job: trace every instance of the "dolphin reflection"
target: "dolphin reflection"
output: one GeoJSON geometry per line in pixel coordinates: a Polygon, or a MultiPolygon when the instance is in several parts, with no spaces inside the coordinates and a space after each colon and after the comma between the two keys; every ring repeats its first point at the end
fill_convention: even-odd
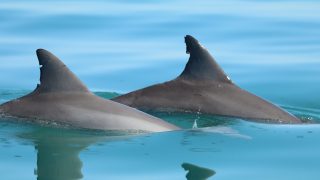
{"type": "MultiPolygon", "coordinates": [[[[92,131],[61,128],[43,127],[35,127],[29,131],[16,135],[21,139],[26,140],[34,145],[37,152],[37,158],[36,167],[34,172],[37,177],[37,180],[72,180],[81,179],[85,177],[82,173],[82,169],[85,164],[80,158],[80,153],[93,144],[96,144],[100,142],[108,142],[132,138],[135,133],[131,132],[92,131]]],[[[183,163],[182,166],[186,171],[189,171],[186,176],[187,180],[205,180],[215,174],[215,171],[188,163],[183,163]]]]}
{"type": "Polygon", "coordinates": [[[19,137],[31,141],[34,145],[37,152],[37,167],[35,170],[35,174],[38,180],[69,180],[82,179],[83,175],[81,171],[83,164],[79,156],[80,152],[87,148],[92,144],[97,143],[101,141],[113,141],[119,139],[123,139],[131,137],[129,136],[119,136],[116,131],[111,133],[103,131],[91,131],[68,129],[61,129],[55,128],[42,127],[31,130],[33,131],[23,134],[19,134],[19,137]]]}
{"type": "Polygon", "coordinates": [[[205,180],[214,175],[215,175],[216,172],[213,170],[188,163],[184,163],[181,165],[184,170],[188,171],[188,173],[186,175],[187,180],[205,180]]]}

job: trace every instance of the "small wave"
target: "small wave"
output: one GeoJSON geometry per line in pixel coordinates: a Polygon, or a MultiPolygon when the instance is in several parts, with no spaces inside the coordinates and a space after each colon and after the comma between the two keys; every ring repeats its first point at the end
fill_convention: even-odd
{"type": "Polygon", "coordinates": [[[245,139],[249,140],[253,138],[252,137],[244,134],[241,134],[239,131],[229,127],[219,126],[217,127],[209,127],[198,129],[197,130],[201,132],[216,133],[217,133],[229,136],[245,139]]]}
{"type": "Polygon", "coordinates": [[[309,108],[303,107],[299,107],[284,105],[286,106],[280,106],[285,109],[291,113],[296,116],[304,122],[307,123],[320,123],[320,109],[309,108]]]}

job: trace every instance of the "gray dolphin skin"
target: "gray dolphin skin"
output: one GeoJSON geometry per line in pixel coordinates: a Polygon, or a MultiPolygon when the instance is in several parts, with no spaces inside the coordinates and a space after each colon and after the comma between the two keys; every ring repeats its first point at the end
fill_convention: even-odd
{"type": "Polygon", "coordinates": [[[255,121],[270,123],[302,123],[299,119],[283,110],[279,107],[242,89],[235,85],[215,61],[206,48],[201,45],[196,39],[189,35],[185,36],[186,51],[190,56],[189,60],[180,76],[173,80],[167,82],[154,85],[138,90],[129,93],[112,99],[117,102],[143,110],[162,111],[195,112],[200,112],[208,114],[237,117],[255,121]]]}
{"type": "Polygon", "coordinates": [[[101,98],[91,93],[83,83],[55,56],[46,50],[38,49],[37,54],[40,66],[40,83],[33,92],[23,97],[5,103],[0,106],[0,113],[7,115],[22,118],[48,120],[56,122],[66,123],[76,127],[92,129],[113,130],[135,130],[151,132],[157,132],[175,130],[179,128],[164,121],[135,109],[122,104],[101,98]]]}

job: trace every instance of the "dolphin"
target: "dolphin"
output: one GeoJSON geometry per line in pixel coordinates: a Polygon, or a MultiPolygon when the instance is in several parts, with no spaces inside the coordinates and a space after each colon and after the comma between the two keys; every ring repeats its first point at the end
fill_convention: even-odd
{"type": "Polygon", "coordinates": [[[299,119],[275,105],[242,89],[233,83],[211,55],[207,49],[198,42],[193,36],[185,35],[186,52],[190,57],[182,73],[176,79],[166,82],[154,85],[122,95],[112,99],[117,102],[143,110],[152,111],[171,111],[201,113],[217,115],[243,118],[247,120],[251,120],[269,123],[302,123],[299,119]]]}
{"type": "Polygon", "coordinates": [[[36,51],[40,66],[40,82],[34,91],[27,95],[22,97],[5,103],[0,106],[0,112],[7,116],[30,119],[51,121],[70,125],[81,128],[109,130],[159,132],[179,129],[179,128],[164,121],[135,109],[113,101],[104,99],[97,96],[90,92],[86,86],[55,56],[49,52],[43,49],[39,49],[36,51]]]}

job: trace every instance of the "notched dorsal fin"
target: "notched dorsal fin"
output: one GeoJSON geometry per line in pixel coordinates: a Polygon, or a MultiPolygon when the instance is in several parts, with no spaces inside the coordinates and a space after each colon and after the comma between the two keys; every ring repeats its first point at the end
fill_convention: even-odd
{"type": "Polygon", "coordinates": [[[68,91],[77,92],[89,92],[89,91],[85,85],[68,69],[64,63],[51,53],[48,51],[43,49],[39,49],[36,51],[39,62],[40,68],[40,85],[39,83],[35,91],[36,92],[40,93],[49,92],[70,92],[68,91]]]}
{"type": "Polygon", "coordinates": [[[188,79],[201,80],[213,80],[222,82],[231,83],[231,81],[229,78],[221,68],[210,54],[207,49],[200,44],[195,38],[189,35],[188,34],[185,38],[186,48],[186,53],[191,55],[190,56],[190,57],[183,72],[182,73],[179,77],[180,78],[188,79]]]}

